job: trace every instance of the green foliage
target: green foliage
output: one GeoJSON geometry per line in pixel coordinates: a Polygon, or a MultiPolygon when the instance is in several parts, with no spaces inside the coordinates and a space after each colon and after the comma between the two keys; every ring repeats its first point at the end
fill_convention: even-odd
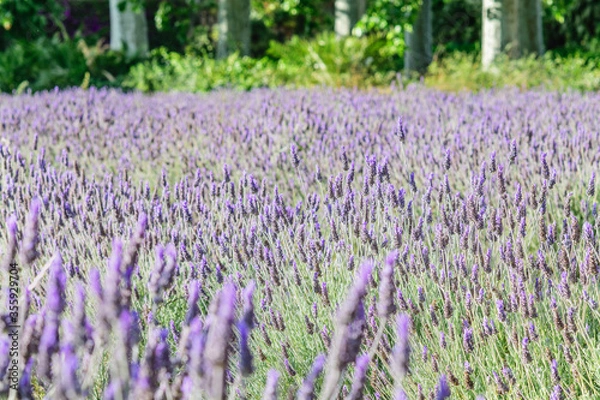
{"type": "Polygon", "coordinates": [[[479,56],[463,53],[455,53],[441,60],[436,61],[431,65],[425,83],[430,86],[445,90],[455,91],[466,90],[478,90],[495,87],[514,86],[525,88],[543,87],[548,89],[564,91],[571,89],[585,91],[600,90],[600,69],[598,69],[598,59],[592,59],[574,55],[563,57],[550,53],[541,58],[529,57],[517,60],[510,60],[505,57],[499,59],[491,71],[482,71],[479,56]]]}
{"type": "Polygon", "coordinates": [[[333,26],[333,1],[329,0],[288,0],[274,1],[252,0],[253,19],[261,20],[264,24],[271,32],[272,38],[281,42],[288,40],[295,35],[305,37],[313,36],[333,26]]]}
{"type": "Polygon", "coordinates": [[[34,41],[15,41],[12,46],[0,55],[0,91],[6,92],[21,91],[28,89],[35,91],[51,89],[55,87],[64,88],[74,86],[118,86],[121,82],[121,77],[127,73],[129,65],[120,53],[108,51],[107,47],[100,42],[90,47],[82,39],[78,42],[70,40],[62,41],[55,37],[51,39],[40,38],[34,41]]]}
{"type": "Polygon", "coordinates": [[[589,51],[600,52],[600,3],[596,0],[575,0],[568,3],[565,13],[565,22],[562,26],[568,44],[575,47],[579,47],[589,51]]]}
{"type": "Polygon", "coordinates": [[[169,51],[163,47],[152,51],[149,61],[133,66],[124,82],[125,87],[147,92],[160,91],[186,91],[203,92],[222,87],[230,87],[246,89],[257,87],[266,86],[269,80],[263,81],[265,74],[263,66],[261,62],[248,57],[239,57],[236,53],[223,60],[216,60],[206,57],[199,57],[191,54],[185,55],[169,51]]]}
{"type": "Polygon", "coordinates": [[[394,0],[375,0],[370,2],[367,11],[361,20],[357,24],[354,29],[354,33],[358,36],[376,36],[382,43],[379,49],[379,53],[384,57],[389,57],[396,67],[401,67],[402,61],[400,57],[404,52],[405,46],[404,33],[411,23],[411,19],[414,15],[419,6],[419,0],[406,1],[394,0]]]}
{"type": "Polygon", "coordinates": [[[59,28],[64,32],[64,27],[62,27],[61,19],[64,9],[58,0],[0,0],[0,49],[6,49],[13,40],[35,40],[43,37],[47,37],[49,30],[59,28]]]}
{"type": "MultiPolygon", "coordinates": [[[[283,71],[289,71],[293,73],[303,72],[309,75],[307,84],[327,84],[338,86],[344,82],[352,82],[354,77],[361,77],[367,82],[374,82],[379,78],[369,79],[368,75],[384,72],[389,66],[384,41],[378,36],[360,38],[354,37],[338,38],[332,33],[318,35],[314,40],[305,40],[295,37],[286,44],[272,42],[267,54],[271,58],[277,62],[278,70],[283,71]]],[[[357,82],[357,87],[362,85],[357,82]]]]}
{"type": "Polygon", "coordinates": [[[84,77],[86,70],[85,58],[77,49],[73,42],[61,42],[57,39],[48,39],[40,38],[33,42],[23,41],[17,41],[7,50],[0,54],[0,90],[9,92],[20,88],[28,87],[35,91],[57,87],[62,88],[80,84],[84,77]]]}
{"type": "Polygon", "coordinates": [[[433,0],[432,11],[434,18],[432,18],[432,27],[433,41],[436,47],[436,51],[473,51],[478,45],[481,33],[481,0],[433,0]]]}
{"type": "Polygon", "coordinates": [[[339,39],[332,34],[322,34],[312,41],[294,37],[285,45],[272,41],[265,57],[260,59],[241,57],[235,54],[223,60],[173,53],[163,48],[153,51],[149,61],[134,66],[124,82],[125,87],[145,91],[189,91],[202,92],[222,88],[233,88],[245,90],[260,87],[329,85],[334,86],[352,86],[363,87],[388,83],[396,74],[390,70],[386,70],[376,63],[386,59],[380,54],[381,42],[378,38],[358,38],[354,37],[339,39]]]}
{"type": "Polygon", "coordinates": [[[157,35],[155,39],[162,46],[172,51],[184,51],[202,53],[212,53],[214,50],[212,41],[210,37],[210,27],[205,23],[207,19],[215,17],[217,12],[217,4],[216,0],[201,1],[189,0],[163,0],[158,3],[158,7],[154,15],[154,23],[157,30],[157,35]]]}

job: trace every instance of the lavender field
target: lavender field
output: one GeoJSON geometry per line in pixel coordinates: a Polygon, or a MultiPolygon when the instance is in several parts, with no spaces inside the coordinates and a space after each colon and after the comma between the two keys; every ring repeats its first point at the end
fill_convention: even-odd
{"type": "Polygon", "coordinates": [[[393,399],[600,399],[600,220],[595,179],[600,159],[600,94],[559,93],[509,90],[452,94],[411,87],[384,92],[319,89],[305,90],[258,90],[247,93],[219,92],[206,95],[144,95],[92,89],[0,97],[0,268],[2,276],[0,352],[0,398],[41,399],[393,399]]]}

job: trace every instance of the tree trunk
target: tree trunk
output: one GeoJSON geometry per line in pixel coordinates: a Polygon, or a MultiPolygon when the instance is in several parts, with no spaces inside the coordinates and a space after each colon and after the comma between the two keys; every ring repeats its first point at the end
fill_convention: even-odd
{"type": "Polygon", "coordinates": [[[354,27],[364,13],[366,8],[366,0],[335,0],[335,34],[342,37],[350,36],[354,27]]]}
{"type": "Polygon", "coordinates": [[[148,31],[146,18],[144,9],[136,10],[132,8],[131,4],[127,3],[124,11],[119,11],[119,4],[124,0],[109,0],[110,16],[110,49],[117,51],[124,51],[128,57],[137,56],[146,56],[149,50],[148,31]]]}
{"type": "Polygon", "coordinates": [[[412,32],[406,32],[405,35],[406,48],[404,56],[405,69],[408,71],[415,71],[420,73],[424,73],[432,60],[432,0],[423,0],[422,4],[412,28],[412,32]]]}
{"type": "Polygon", "coordinates": [[[484,70],[489,68],[497,56],[503,51],[513,60],[528,54],[542,55],[544,51],[541,8],[541,0],[483,0],[482,9],[483,13],[482,28],[482,66],[484,70]]]}
{"type": "Polygon", "coordinates": [[[502,14],[503,18],[502,25],[502,46],[510,58],[515,59],[520,58],[522,51],[522,44],[524,36],[522,33],[522,25],[520,16],[522,16],[522,2],[519,0],[504,0],[503,5],[503,10],[502,14]]]}
{"type": "Polygon", "coordinates": [[[503,12],[501,0],[483,0],[482,5],[482,37],[481,41],[482,51],[482,63],[483,69],[489,69],[489,68],[496,57],[501,53],[503,48],[502,41],[502,12],[503,12]]]}
{"type": "Polygon", "coordinates": [[[226,58],[228,55],[237,51],[241,55],[245,56],[250,54],[251,25],[250,22],[250,0],[219,0],[218,21],[218,29],[217,58],[226,58]]]}
{"type": "Polygon", "coordinates": [[[521,10],[523,11],[520,20],[521,25],[523,28],[521,32],[522,38],[522,47],[521,45],[522,54],[532,54],[541,55],[545,52],[543,39],[542,16],[542,9],[541,0],[521,0],[522,4],[521,10]]]}

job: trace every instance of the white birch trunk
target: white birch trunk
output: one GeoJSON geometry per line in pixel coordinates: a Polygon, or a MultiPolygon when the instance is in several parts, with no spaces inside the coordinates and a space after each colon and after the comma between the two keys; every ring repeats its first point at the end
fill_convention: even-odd
{"type": "Polygon", "coordinates": [[[343,37],[350,36],[354,27],[363,15],[366,9],[366,0],[335,0],[335,24],[334,29],[337,36],[343,37]]]}
{"type": "Polygon", "coordinates": [[[496,57],[503,51],[513,60],[528,54],[542,55],[544,51],[541,6],[541,0],[483,0],[482,7],[483,14],[482,27],[482,66],[484,70],[489,69],[496,57]]]}
{"type": "Polygon", "coordinates": [[[482,5],[482,34],[481,43],[482,49],[482,66],[484,70],[489,69],[495,58],[501,53],[503,48],[502,41],[502,0],[483,0],[482,5]]]}
{"type": "Polygon", "coordinates": [[[137,56],[146,56],[149,50],[148,31],[146,18],[144,8],[134,12],[131,4],[127,4],[124,11],[119,11],[119,4],[123,0],[109,0],[110,14],[110,49],[117,51],[124,51],[128,57],[137,56]]]}
{"type": "Polygon", "coordinates": [[[250,0],[219,0],[218,21],[218,29],[217,58],[226,58],[228,55],[237,51],[240,55],[245,56],[250,54],[251,29],[250,12],[250,0]]]}
{"type": "Polygon", "coordinates": [[[412,28],[412,32],[406,32],[405,35],[406,48],[404,56],[405,69],[408,71],[415,71],[420,73],[424,73],[432,60],[432,0],[423,0],[422,4],[412,28]]]}

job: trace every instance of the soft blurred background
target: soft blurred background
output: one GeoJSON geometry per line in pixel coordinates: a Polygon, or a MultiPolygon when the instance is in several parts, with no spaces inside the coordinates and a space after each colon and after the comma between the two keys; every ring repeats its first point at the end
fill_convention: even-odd
{"type": "Polygon", "coordinates": [[[17,93],[75,86],[119,87],[125,90],[202,92],[220,88],[250,89],[260,87],[329,85],[365,88],[380,87],[420,80],[426,85],[446,90],[472,90],[509,85],[525,88],[541,86],[551,89],[597,90],[600,86],[600,2],[596,0],[14,0],[0,0],[0,91],[17,93]]]}

